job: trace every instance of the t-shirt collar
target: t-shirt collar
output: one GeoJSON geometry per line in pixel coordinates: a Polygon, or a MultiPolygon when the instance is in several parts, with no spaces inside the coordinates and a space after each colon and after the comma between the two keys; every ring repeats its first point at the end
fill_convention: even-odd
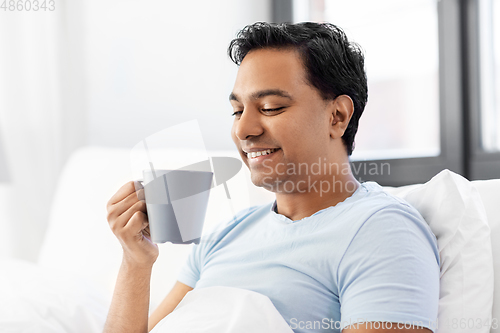
{"type": "MultiPolygon", "coordinates": [[[[331,206],[321,210],[311,215],[310,217],[317,215],[329,209],[336,207],[341,206],[347,202],[353,200],[360,195],[361,192],[366,192],[366,190],[365,183],[360,183],[360,185],[352,195],[344,200],[345,201],[340,202],[335,206],[331,206]]],[[[296,222],[298,221],[293,221],[283,215],[278,213],[277,210],[277,203],[276,199],[275,199],[270,209],[270,211],[276,217],[281,220],[285,220],[290,223],[296,222]]],[[[307,219],[308,217],[304,218],[307,219]]]]}

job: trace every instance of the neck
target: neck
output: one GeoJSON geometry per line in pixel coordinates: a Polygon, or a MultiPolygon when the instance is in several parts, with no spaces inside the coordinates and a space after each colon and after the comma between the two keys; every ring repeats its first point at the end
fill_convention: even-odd
{"type": "Polygon", "coordinates": [[[325,176],[311,177],[306,187],[302,187],[300,191],[296,191],[291,193],[281,192],[276,193],[277,210],[279,214],[283,215],[294,221],[310,216],[318,211],[335,205],[351,196],[358,188],[360,184],[353,175],[349,167],[348,170],[344,170],[338,174],[325,176]]]}

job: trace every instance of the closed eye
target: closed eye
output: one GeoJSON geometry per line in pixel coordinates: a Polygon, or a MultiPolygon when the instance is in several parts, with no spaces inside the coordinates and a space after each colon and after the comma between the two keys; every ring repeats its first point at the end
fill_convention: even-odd
{"type": "Polygon", "coordinates": [[[280,108],[266,109],[262,109],[263,112],[274,112],[279,111],[285,108],[286,107],[278,107],[280,108]]]}
{"type": "MultiPolygon", "coordinates": [[[[285,108],[286,107],[280,107],[278,108],[262,109],[263,112],[276,112],[281,110],[285,108]]],[[[242,116],[240,115],[244,112],[242,111],[236,111],[232,113],[232,116],[242,116]]]]}

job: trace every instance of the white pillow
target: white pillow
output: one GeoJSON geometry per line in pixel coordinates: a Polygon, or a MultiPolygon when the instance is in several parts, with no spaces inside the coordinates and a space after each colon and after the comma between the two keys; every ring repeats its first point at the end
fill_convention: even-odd
{"type": "Polygon", "coordinates": [[[252,333],[256,332],[263,333],[294,333],[268,297],[256,292],[233,287],[217,286],[215,287],[200,288],[189,291],[172,313],[168,315],[159,322],[151,332],[156,333],[167,333],[171,332],[182,333],[252,333]]]}
{"type": "Polygon", "coordinates": [[[494,180],[478,181],[472,181],[473,185],[478,189],[485,207],[491,232],[494,273],[495,278],[494,293],[494,301],[492,315],[493,313],[494,328],[491,332],[500,332],[500,250],[500,242],[498,241],[500,238],[500,207],[499,203],[500,183],[500,179],[492,179],[494,180]]]}
{"type": "Polygon", "coordinates": [[[87,281],[68,274],[62,271],[44,269],[32,263],[18,260],[2,260],[0,264],[1,269],[0,276],[0,332],[66,333],[98,333],[102,332],[111,300],[105,296],[93,285],[87,281]]]}
{"type": "Polygon", "coordinates": [[[404,199],[417,209],[429,225],[437,239],[441,263],[440,293],[438,323],[438,333],[454,332],[483,333],[489,332],[489,327],[491,320],[493,297],[493,266],[490,230],[482,201],[476,188],[466,179],[459,175],[448,170],[444,170],[422,185],[413,185],[397,188],[385,188],[388,192],[404,199]]]}

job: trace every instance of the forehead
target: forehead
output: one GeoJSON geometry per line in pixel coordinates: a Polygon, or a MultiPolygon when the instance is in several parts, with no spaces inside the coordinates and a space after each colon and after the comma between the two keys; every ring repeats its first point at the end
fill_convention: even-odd
{"type": "Polygon", "coordinates": [[[251,95],[255,90],[270,89],[278,89],[288,91],[292,93],[296,91],[307,84],[305,68],[298,52],[292,49],[260,49],[249,52],[245,57],[240,65],[233,90],[234,93],[240,95],[251,95]]]}

